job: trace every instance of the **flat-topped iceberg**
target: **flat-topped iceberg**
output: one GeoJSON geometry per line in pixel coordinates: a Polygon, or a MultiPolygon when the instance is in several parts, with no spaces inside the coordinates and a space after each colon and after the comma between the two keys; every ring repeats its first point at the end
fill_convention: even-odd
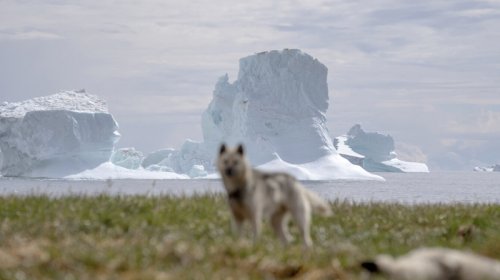
{"type": "Polygon", "coordinates": [[[353,163],[361,166],[368,171],[373,172],[429,172],[427,165],[423,163],[405,161],[398,159],[395,149],[394,139],[390,136],[372,132],[365,132],[358,123],[351,128],[347,134],[335,138],[334,142],[337,149],[341,155],[353,163]]]}
{"type": "MultiPolygon", "coordinates": [[[[87,94],[83,89],[79,91],[68,91],[15,103],[4,102],[0,106],[0,170],[2,175],[7,176],[82,179],[117,179],[121,178],[142,179],[186,179],[190,177],[183,174],[178,174],[167,168],[160,168],[161,172],[156,172],[139,168],[143,158],[142,153],[132,148],[126,148],[114,150],[114,146],[119,138],[118,126],[112,115],[108,111],[106,104],[103,100],[94,95],[87,94]]],[[[196,168],[191,172],[197,175],[204,174],[202,170],[196,168]]]]}
{"type": "Polygon", "coordinates": [[[20,102],[0,104],[0,149],[3,155],[2,165],[0,171],[5,176],[61,177],[95,167],[109,160],[115,143],[119,137],[117,130],[118,126],[112,115],[108,113],[106,103],[96,96],[88,94],[82,91],[67,91],[48,96],[36,98],[20,102]]]}
{"type": "MultiPolygon", "coordinates": [[[[291,171],[300,179],[322,180],[337,179],[382,179],[381,177],[371,174],[359,167],[350,163],[336,152],[326,126],[326,113],[329,103],[326,66],[309,55],[298,50],[286,49],[282,51],[263,52],[240,59],[238,79],[231,83],[227,74],[221,77],[216,84],[212,100],[202,115],[202,123],[203,141],[199,142],[187,140],[180,150],[164,153],[166,157],[160,161],[156,158],[161,152],[155,153],[148,158],[155,158],[155,165],[166,166],[178,173],[188,174],[194,166],[202,166],[207,173],[215,173],[214,164],[219,145],[223,142],[233,145],[243,143],[252,164],[268,170],[291,171]]],[[[149,168],[148,164],[143,163],[143,167],[149,168]]]]}

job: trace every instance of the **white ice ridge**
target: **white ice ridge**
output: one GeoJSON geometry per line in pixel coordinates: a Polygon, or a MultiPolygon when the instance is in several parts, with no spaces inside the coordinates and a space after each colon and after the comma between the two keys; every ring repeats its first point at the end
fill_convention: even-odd
{"type": "Polygon", "coordinates": [[[83,90],[78,91],[67,91],[47,96],[14,103],[3,102],[0,106],[0,149],[3,155],[2,165],[0,170],[3,176],[62,177],[95,167],[109,160],[115,143],[119,139],[118,127],[112,115],[108,113],[106,103],[96,96],[88,94],[83,90]]]}
{"type": "MultiPolygon", "coordinates": [[[[280,51],[263,52],[240,59],[238,79],[231,83],[227,74],[221,77],[215,86],[212,100],[202,115],[203,142],[187,140],[180,150],[159,152],[147,157],[153,160],[156,169],[163,165],[178,173],[188,174],[194,166],[203,166],[208,173],[215,172],[214,163],[219,146],[223,142],[232,145],[243,143],[252,164],[264,168],[286,170],[301,170],[301,179],[382,179],[369,173],[339,156],[334,147],[326,126],[326,113],[329,103],[326,66],[307,54],[295,49],[287,49],[280,51]],[[329,168],[321,168],[313,162],[320,162],[329,168]],[[159,154],[166,155],[162,160],[158,159],[159,154]]],[[[144,168],[150,168],[150,164],[145,164],[146,160],[142,163],[144,168]]]]}
{"type": "Polygon", "coordinates": [[[356,124],[351,128],[347,134],[335,138],[335,145],[340,154],[351,162],[358,165],[371,172],[429,172],[427,165],[423,163],[403,161],[397,158],[397,154],[395,150],[394,140],[391,136],[382,134],[363,131],[360,125],[356,124]]]}
{"type": "Polygon", "coordinates": [[[108,113],[107,105],[105,101],[94,95],[88,94],[82,89],[75,91],[66,91],[47,96],[39,97],[19,102],[3,102],[0,106],[0,117],[5,118],[23,118],[28,112],[37,111],[52,111],[63,110],[84,113],[108,113]]]}

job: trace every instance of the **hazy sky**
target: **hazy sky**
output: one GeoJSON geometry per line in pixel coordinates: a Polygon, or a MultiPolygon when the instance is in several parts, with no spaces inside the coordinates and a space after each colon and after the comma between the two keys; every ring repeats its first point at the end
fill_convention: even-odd
{"type": "Polygon", "coordinates": [[[319,59],[329,70],[330,108],[328,114],[328,125],[332,136],[343,134],[355,123],[360,123],[367,130],[393,135],[403,158],[427,161],[432,170],[445,169],[469,169],[476,165],[489,165],[500,162],[500,1],[280,1],[259,0],[249,1],[116,1],[0,0],[0,101],[16,101],[54,93],[61,90],[82,88],[107,100],[111,111],[119,123],[122,136],[119,147],[134,146],[146,152],[165,147],[179,147],[185,138],[201,140],[200,116],[210,100],[213,88],[218,77],[228,72],[231,81],[236,78],[239,58],[265,50],[289,48],[298,48],[319,59]]]}

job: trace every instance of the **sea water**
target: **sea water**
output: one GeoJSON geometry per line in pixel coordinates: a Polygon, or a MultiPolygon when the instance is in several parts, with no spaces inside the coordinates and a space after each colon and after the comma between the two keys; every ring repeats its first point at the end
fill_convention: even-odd
{"type": "MultiPolygon", "coordinates": [[[[374,181],[336,180],[332,181],[303,181],[304,185],[329,200],[347,200],[357,202],[371,202],[430,203],[500,203],[500,172],[434,172],[430,173],[377,173],[385,178],[386,182],[374,181]]],[[[45,195],[57,197],[75,195],[140,195],[153,196],[162,195],[189,196],[194,194],[223,193],[223,187],[220,180],[133,180],[129,179],[109,180],[77,180],[47,179],[6,178],[0,177],[0,196],[17,195],[45,195]]]]}

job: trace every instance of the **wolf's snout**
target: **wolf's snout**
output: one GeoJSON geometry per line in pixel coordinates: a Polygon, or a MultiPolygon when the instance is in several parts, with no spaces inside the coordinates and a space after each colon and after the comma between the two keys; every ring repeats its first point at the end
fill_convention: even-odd
{"type": "Polygon", "coordinates": [[[232,168],[228,168],[225,170],[225,174],[228,176],[232,176],[234,173],[233,169],[232,168]]]}

